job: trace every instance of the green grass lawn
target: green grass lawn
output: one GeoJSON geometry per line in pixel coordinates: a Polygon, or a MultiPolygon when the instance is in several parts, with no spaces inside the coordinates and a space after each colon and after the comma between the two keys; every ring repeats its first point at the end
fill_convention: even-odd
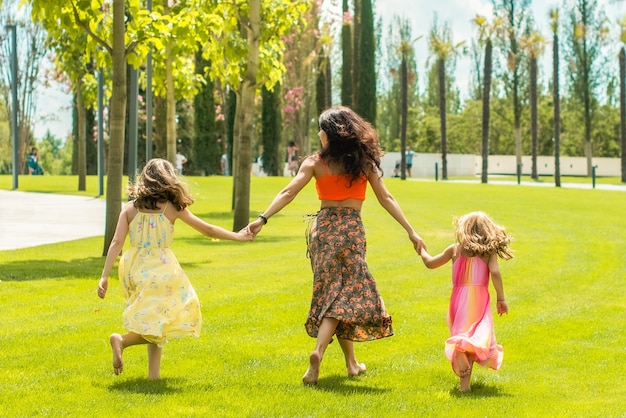
{"type": "MultiPolygon", "coordinates": [[[[458,380],[442,350],[448,333],[445,321],[451,285],[451,265],[427,271],[400,227],[380,208],[370,190],[362,212],[368,236],[368,262],[394,321],[395,337],[356,345],[358,359],[368,365],[367,375],[347,379],[342,354],[336,341],[327,349],[318,387],[306,387],[300,382],[316,340],[307,336],[303,325],[309,308],[312,276],[305,252],[303,215],[317,211],[318,203],[312,183],[291,205],[272,218],[253,244],[206,239],[181,223],[177,226],[174,250],[199,294],[204,318],[202,337],[172,341],[164,349],[160,382],[147,381],[146,347],[130,347],[124,352],[125,369],[121,377],[112,374],[109,334],[123,331],[121,317],[124,303],[116,276],[112,275],[108,297],[100,301],[95,292],[103,262],[101,237],[11,251],[0,251],[0,416],[15,417],[46,416],[264,416],[331,417],[335,416],[594,417],[626,417],[626,330],[625,271],[626,193],[600,190],[390,180],[386,183],[433,254],[454,241],[451,217],[475,210],[487,211],[513,235],[516,259],[500,263],[510,314],[495,318],[496,336],[504,348],[504,366],[498,371],[475,368],[472,394],[458,394],[458,380]]],[[[196,202],[190,209],[209,222],[231,228],[231,177],[188,178],[196,202]]],[[[287,178],[252,178],[251,217],[265,209],[287,178]]],[[[69,193],[77,186],[76,177],[45,177],[21,181],[19,189],[69,193]]],[[[90,177],[86,196],[97,195],[97,179],[90,177]]],[[[0,176],[0,188],[10,189],[10,176],[0,176]]]]}

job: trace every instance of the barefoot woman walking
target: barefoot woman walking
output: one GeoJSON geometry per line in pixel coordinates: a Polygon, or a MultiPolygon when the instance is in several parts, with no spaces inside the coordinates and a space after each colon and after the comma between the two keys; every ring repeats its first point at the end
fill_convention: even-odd
{"type": "Polygon", "coordinates": [[[322,358],[328,345],[335,334],[345,357],[348,376],[355,376],[365,371],[365,365],[357,361],[352,342],[378,339],[393,335],[391,321],[365,260],[366,240],[360,212],[369,183],[379,202],[406,231],[409,239],[418,253],[425,244],[407,220],[398,204],[385,186],[381,176],[380,161],[382,154],[375,129],[351,109],[344,107],[334,107],[323,112],[319,119],[321,151],[306,158],[295,177],[274,199],[265,212],[249,225],[253,233],[258,233],[269,218],[290,203],[309,181],[314,177],[321,208],[313,220],[308,237],[308,247],[314,276],[311,306],[305,326],[308,334],[317,339],[316,348],[310,356],[310,364],[302,379],[305,384],[317,384],[322,358]]]}

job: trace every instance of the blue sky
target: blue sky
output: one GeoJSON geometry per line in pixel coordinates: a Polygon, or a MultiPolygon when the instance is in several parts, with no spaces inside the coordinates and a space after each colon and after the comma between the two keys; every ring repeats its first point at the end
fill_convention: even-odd
{"type": "MultiPolygon", "coordinates": [[[[382,16],[386,31],[395,14],[409,18],[412,23],[414,37],[425,36],[416,43],[416,51],[418,58],[418,72],[424,74],[428,52],[426,39],[436,12],[440,23],[447,22],[453,31],[453,41],[457,43],[464,40],[469,44],[471,39],[475,36],[475,29],[470,20],[477,14],[489,15],[492,11],[491,0],[376,0],[376,8],[375,13],[377,17],[382,16]]],[[[63,87],[58,86],[40,91],[35,136],[40,139],[48,129],[56,136],[65,139],[71,131],[71,114],[70,107],[71,99],[64,91],[63,87]]],[[[546,37],[549,36],[548,13],[551,8],[562,5],[562,0],[534,0],[531,7],[537,24],[546,37]]],[[[470,70],[470,59],[461,57],[457,64],[456,80],[462,94],[466,94],[470,70]]],[[[608,16],[614,21],[626,13],[626,1],[618,2],[611,0],[598,0],[599,4],[606,9],[608,16]]],[[[425,78],[420,75],[420,79],[425,78]]]]}

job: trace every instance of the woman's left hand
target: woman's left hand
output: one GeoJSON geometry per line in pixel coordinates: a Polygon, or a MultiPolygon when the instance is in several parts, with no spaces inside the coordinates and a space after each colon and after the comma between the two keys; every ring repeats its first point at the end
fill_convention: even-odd
{"type": "Polygon", "coordinates": [[[419,254],[420,254],[422,248],[426,249],[426,245],[420,236],[414,231],[413,231],[409,234],[409,238],[412,242],[414,246],[415,251],[419,254]]]}

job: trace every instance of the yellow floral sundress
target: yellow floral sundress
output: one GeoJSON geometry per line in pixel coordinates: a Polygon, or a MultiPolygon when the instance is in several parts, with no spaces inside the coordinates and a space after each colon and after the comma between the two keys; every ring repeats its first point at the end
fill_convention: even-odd
{"type": "Polygon", "coordinates": [[[129,225],[130,248],[123,253],[119,266],[119,277],[126,303],[123,319],[126,330],[142,335],[148,342],[163,346],[170,339],[188,336],[200,337],[202,319],[199,300],[195,291],[170,247],[173,240],[174,226],[163,213],[147,213],[139,211],[129,225]]]}

